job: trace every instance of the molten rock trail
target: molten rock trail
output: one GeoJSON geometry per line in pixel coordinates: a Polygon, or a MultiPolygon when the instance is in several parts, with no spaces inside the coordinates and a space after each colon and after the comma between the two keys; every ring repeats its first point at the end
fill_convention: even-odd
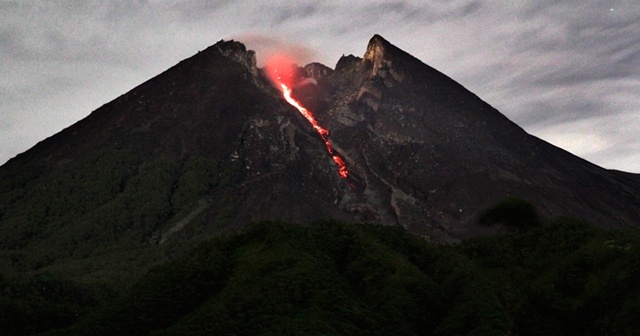
{"type": "Polygon", "coordinates": [[[274,56],[268,61],[266,70],[267,74],[270,79],[282,93],[285,100],[299,111],[308,121],[324,141],[328,152],[332,157],[338,168],[338,173],[342,179],[346,179],[349,173],[346,167],[345,161],[336,154],[328,138],[329,134],[328,130],[319,125],[312,113],[293,97],[292,92],[292,84],[294,71],[293,62],[288,58],[284,56],[274,56]]]}

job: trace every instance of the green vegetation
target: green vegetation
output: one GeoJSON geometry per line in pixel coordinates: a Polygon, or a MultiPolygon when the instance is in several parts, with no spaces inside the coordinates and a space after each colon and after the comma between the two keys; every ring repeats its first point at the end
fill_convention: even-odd
{"type": "Polygon", "coordinates": [[[0,335],[284,335],[636,335],[640,330],[640,231],[631,229],[603,230],[571,218],[541,219],[533,205],[521,199],[507,199],[479,214],[478,221],[486,225],[505,225],[511,233],[473,239],[456,246],[435,246],[405,232],[401,228],[327,222],[304,226],[272,222],[258,223],[228,236],[210,237],[235,207],[226,188],[233,185],[234,167],[221,167],[213,160],[194,156],[179,162],[161,157],[142,161],[131,151],[108,147],[53,172],[24,173],[20,179],[0,184],[0,307],[0,335]],[[207,206],[217,209],[217,217],[197,215],[207,206]],[[163,234],[175,236],[161,244],[158,235],[163,234]],[[189,229],[179,228],[188,217],[189,229]]]}
{"type": "MultiPolygon", "coordinates": [[[[198,208],[213,207],[227,211],[232,200],[228,197],[208,198],[230,185],[234,177],[233,169],[219,166],[215,160],[196,156],[180,161],[164,157],[146,158],[132,150],[108,146],[87,154],[50,172],[43,167],[22,173],[6,168],[2,173],[15,174],[16,178],[0,181],[0,229],[3,233],[0,237],[0,274],[49,273],[79,278],[92,282],[99,276],[106,282],[112,282],[115,268],[146,264],[152,260],[163,260],[162,252],[153,247],[163,232],[198,208]],[[122,266],[123,252],[131,255],[122,266]],[[104,268],[111,268],[106,274],[104,268]]],[[[118,273],[119,282],[132,281],[147,269],[143,267],[127,276],[126,271],[118,273]]],[[[210,218],[200,226],[212,224],[210,218]]],[[[194,223],[202,219],[194,218],[194,223]]]]}
{"type": "Polygon", "coordinates": [[[32,280],[0,278],[0,334],[17,335],[48,331],[46,335],[283,335],[506,335],[633,335],[640,331],[640,287],[640,233],[636,230],[601,230],[572,219],[557,219],[529,230],[500,236],[477,238],[456,246],[433,246],[399,228],[325,222],[305,227],[282,223],[257,223],[242,232],[204,242],[179,258],[158,265],[118,294],[107,288],[80,284],[44,276],[32,280]]]}

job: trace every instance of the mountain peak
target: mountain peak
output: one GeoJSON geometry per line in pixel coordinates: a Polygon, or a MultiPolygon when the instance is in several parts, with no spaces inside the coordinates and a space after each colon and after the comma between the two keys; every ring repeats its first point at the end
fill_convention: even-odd
{"type": "Polygon", "coordinates": [[[415,58],[393,45],[381,36],[376,34],[370,40],[363,58],[362,62],[367,70],[371,69],[370,76],[372,78],[378,76],[388,81],[397,82],[402,82],[407,76],[406,71],[401,70],[411,65],[415,62],[415,58]]]}
{"type": "Polygon", "coordinates": [[[363,62],[370,62],[373,68],[373,72],[372,75],[375,76],[380,68],[384,66],[387,62],[389,57],[388,52],[389,47],[391,44],[379,35],[375,34],[370,40],[368,44],[367,49],[364,55],[363,62]]]}
{"type": "Polygon", "coordinates": [[[207,49],[211,49],[234,61],[247,67],[252,74],[257,75],[258,71],[257,66],[256,53],[252,50],[247,50],[246,46],[239,42],[232,40],[227,41],[223,40],[219,40],[215,45],[207,49]]]}
{"type": "Polygon", "coordinates": [[[369,54],[370,51],[377,50],[382,50],[386,47],[390,46],[392,44],[389,42],[381,36],[377,34],[375,34],[369,41],[367,48],[366,54],[369,54]]]}

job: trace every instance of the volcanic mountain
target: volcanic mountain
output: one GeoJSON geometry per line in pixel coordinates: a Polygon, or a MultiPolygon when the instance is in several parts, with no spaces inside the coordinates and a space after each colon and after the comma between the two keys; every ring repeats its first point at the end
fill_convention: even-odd
{"type": "MultiPolygon", "coordinates": [[[[87,258],[134,249],[138,246],[199,240],[261,220],[282,220],[301,224],[328,219],[402,226],[410,232],[438,242],[448,242],[502,230],[478,225],[476,219],[479,211],[509,196],[527,199],[545,216],[579,216],[601,227],[640,226],[640,176],[598,167],[527,133],[461,85],[376,35],[371,39],[363,57],[343,56],[333,69],[318,63],[294,68],[294,97],[312,112],[319,125],[329,131],[326,139],[290,104],[256,64],[255,53],[236,41],[220,41],[94,111],[87,117],[0,166],[0,240],[5,266],[24,269],[41,268],[61,260],[76,260],[70,270],[87,258]],[[344,163],[349,175],[343,179],[327,144],[344,163]]],[[[83,264],[85,270],[94,266],[83,264]]]]}

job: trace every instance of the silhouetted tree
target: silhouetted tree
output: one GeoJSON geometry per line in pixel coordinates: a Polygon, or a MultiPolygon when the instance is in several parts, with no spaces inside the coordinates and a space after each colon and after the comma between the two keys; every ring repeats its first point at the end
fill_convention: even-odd
{"type": "Polygon", "coordinates": [[[489,226],[498,224],[511,228],[529,228],[539,226],[541,222],[538,212],[534,205],[527,201],[516,197],[508,197],[497,204],[481,212],[478,218],[480,224],[489,226]]]}

